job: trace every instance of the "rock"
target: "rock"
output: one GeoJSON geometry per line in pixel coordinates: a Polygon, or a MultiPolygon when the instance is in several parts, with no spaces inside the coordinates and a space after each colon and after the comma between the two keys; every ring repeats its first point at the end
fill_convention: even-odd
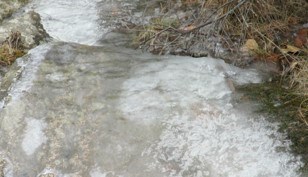
{"type": "Polygon", "coordinates": [[[1,0],[0,3],[0,23],[6,18],[11,16],[14,12],[23,6],[23,3],[21,3],[18,1],[1,0]]]}
{"type": "Polygon", "coordinates": [[[0,159],[0,177],[4,177],[4,172],[5,164],[5,160],[0,159]]]}
{"type": "Polygon", "coordinates": [[[44,29],[41,23],[40,24],[41,19],[39,14],[33,11],[31,11],[19,17],[6,21],[4,21],[0,27],[0,43],[4,41],[9,36],[12,31],[19,31],[21,34],[22,38],[22,42],[25,48],[28,49],[32,48],[40,44],[40,42],[49,36],[44,29]]]}

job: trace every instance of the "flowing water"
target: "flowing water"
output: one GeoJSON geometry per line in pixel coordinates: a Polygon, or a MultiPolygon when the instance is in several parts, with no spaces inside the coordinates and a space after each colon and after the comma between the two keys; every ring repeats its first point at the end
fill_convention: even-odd
{"type": "Polygon", "coordinates": [[[240,104],[233,101],[236,93],[232,84],[260,83],[262,79],[258,72],[252,69],[240,69],[227,64],[223,60],[208,58],[196,58],[173,56],[155,56],[101,42],[101,38],[108,32],[107,19],[111,9],[120,9],[131,4],[123,1],[83,0],[36,0],[25,9],[34,10],[41,14],[43,24],[49,34],[57,40],[32,49],[27,56],[17,61],[15,71],[11,71],[6,75],[17,75],[2,102],[3,106],[0,115],[0,156],[4,161],[4,177],[43,177],[47,176],[68,177],[195,177],[293,177],[300,176],[298,171],[302,164],[300,158],[290,153],[290,142],[285,139],[285,135],[277,132],[277,125],[267,122],[265,118],[253,113],[253,104],[240,104]]]}

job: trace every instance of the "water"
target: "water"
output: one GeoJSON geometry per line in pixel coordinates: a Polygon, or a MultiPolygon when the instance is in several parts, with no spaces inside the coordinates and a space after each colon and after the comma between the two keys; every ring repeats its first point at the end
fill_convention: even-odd
{"type": "Polygon", "coordinates": [[[98,42],[109,29],[100,22],[105,20],[99,15],[105,11],[96,10],[96,4],[113,3],[121,7],[121,1],[92,1],[88,0],[70,1],[57,0],[53,1],[42,0],[34,2],[26,8],[37,10],[42,16],[44,26],[49,34],[58,40],[32,49],[26,57],[17,61],[19,77],[13,79],[13,83],[3,101],[3,107],[0,114],[0,157],[6,161],[4,172],[6,177],[46,176],[52,174],[58,177],[75,177],[79,176],[102,177],[227,177],[295,177],[300,175],[297,171],[302,165],[299,158],[290,153],[290,143],[283,134],[277,132],[277,125],[267,122],[263,116],[254,114],[252,104],[235,104],[233,100],[235,93],[233,84],[241,84],[262,82],[258,71],[233,67],[218,59],[169,56],[155,56],[124,48],[98,42]]]}

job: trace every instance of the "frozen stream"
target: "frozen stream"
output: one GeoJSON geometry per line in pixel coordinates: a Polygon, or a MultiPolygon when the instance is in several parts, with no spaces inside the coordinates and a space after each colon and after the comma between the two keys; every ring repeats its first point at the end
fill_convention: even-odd
{"type": "MultiPolygon", "coordinates": [[[[101,17],[97,16],[105,11],[98,12],[97,3],[116,8],[120,8],[116,1],[82,0],[35,0],[27,9],[33,9],[40,13],[47,32],[58,41],[45,44],[31,50],[27,56],[17,61],[17,65],[7,75],[3,80],[12,80],[13,84],[7,91],[0,114],[0,161],[0,167],[4,167],[3,175],[7,177],[215,177],[300,177],[298,170],[301,166],[300,158],[290,153],[289,142],[284,135],[277,132],[277,126],[266,121],[264,117],[253,114],[253,107],[248,104],[242,105],[235,104],[232,100],[235,92],[232,84],[240,84],[261,82],[261,78],[255,70],[243,70],[229,65],[218,59],[169,56],[156,56],[97,42],[108,29],[98,25],[101,17]]],[[[110,8],[105,8],[107,14],[110,8]]]]}

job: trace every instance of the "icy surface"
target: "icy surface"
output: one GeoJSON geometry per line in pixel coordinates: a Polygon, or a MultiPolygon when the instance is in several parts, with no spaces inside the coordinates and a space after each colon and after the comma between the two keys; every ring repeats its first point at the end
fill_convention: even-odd
{"type": "Polygon", "coordinates": [[[98,168],[96,168],[90,171],[90,177],[108,177],[108,175],[111,176],[109,175],[114,175],[112,172],[102,173],[100,169],[98,168]]]}
{"type": "Polygon", "coordinates": [[[142,64],[138,66],[133,78],[125,81],[123,85],[125,89],[122,93],[120,104],[123,111],[130,120],[140,123],[150,124],[156,121],[162,122],[164,128],[159,138],[143,155],[152,155],[158,163],[150,163],[149,166],[158,168],[172,176],[203,176],[215,177],[224,176],[237,177],[280,176],[291,177],[296,175],[295,169],[300,163],[281,164],[287,161],[299,161],[284,152],[275,151],[280,147],[287,147],[288,143],[283,141],[283,136],[276,132],[277,128],[264,120],[264,118],[234,109],[231,103],[232,92],[226,78],[227,74],[235,78],[234,82],[241,83],[256,83],[260,81],[255,72],[241,70],[227,65],[222,61],[206,58],[202,60],[187,58],[179,58],[170,57],[173,59],[162,62],[142,64]],[[243,78],[240,74],[245,74],[243,78]],[[257,120],[252,119],[257,116],[257,120]]]}
{"type": "Polygon", "coordinates": [[[20,59],[16,61],[18,66],[18,70],[16,70],[16,77],[19,77],[20,73],[23,77],[18,81],[18,85],[16,85],[16,79],[11,81],[11,86],[8,91],[8,96],[2,100],[3,104],[0,108],[0,115],[6,115],[1,119],[1,128],[9,132],[13,132],[20,122],[24,120],[24,109],[26,105],[25,103],[19,102],[19,100],[23,94],[24,94],[33,86],[33,81],[36,77],[36,73],[39,65],[42,60],[43,60],[46,53],[51,47],[50,45],[42,45],[38,47],[29,51],[28,56],[24,57],[27,59],[20,59]],[[4,106],[10,109],[3,109],[4,106]]]}
{"type": "Polygon", "coordinates": [[[43,132],[43,131],[46,126],[46,125],[42,120],[30,119],[26,119],[27,123],[26,131],[25,134],[24,138],[22,142],[22,147],[24,151],[25,151],[27,155],[32,155],[36,150],[36,149],[44,143],[46,142],[46,137],[43,132]]]}
{"type": "Polygon", "coordinates": [[[261,81],[256,71],[239,69],[217,59],[167,56],[163,57],[153,56],[122,48],[92,47],[74,44],[54,43],[31,51],[22,73],[13,86],[0,114],[1,126],[1,149],[7,149],[8,154],[20,154],[11,159],[15,176],[21,175],[36,176],[37,172],[52,168],[58,176],[73,176],[77,175],[94,177],[98,176],[169,177],[191,176],[200,177],[247,177],[261,177],[265,176],[280,177],[299,177],[297,171],[301,165],[300,160],[289,152],[289,143],[283,135],[277,132],[277,126],[266,121],[262,116],[254,115],[247,105],[244,111],[232,104],[234,89],[232,83],[255,83],[261,81]],[[34,70],[27,70],[27,66],[32,66],[34,70]]]}
{"type": "Polygon", "coordinates": [[[35,0],[29,5],[28,10],[34,10],[41,15],[43,25],[45,29],[52,37],[61,41],[72,42],[91,45],[95,44],[99,40],[100,36],[104,34],[108,29],[103,28],[98,25],[99,16],[96,7],[98,0],[39,0],[35,0]]]}
{"type": "Polygon", "coordinates": [[[277,132],[277,125],[267,122],[265,117],[253,113],[253,105],[236,105],[232,100],[236,91],[234,84],[260,83],[262,79],[257,71],[240,69],[227,64],[222,60],[210,58],[198,58],[167,56],[155,56],[124,48],[89,46],[95,44],[105,30],[100,29],[97,20],[103,21],[109,14],[118,13],[122,4],[130,10],[131,6],[126,1],[92,0],[57,0],[53,1],[35,0],[26,8],[36,10],[41,14],[43,24],[52,37],[65,42],[56,42],[42,45],[30,51],[28,55],[17,61],[18,70],[7,92],[7,96],[1,101],[0,124],[0,158],[9,163],[4,170],[6,177],[42,176],[74,177],[79,176],[102,177],[250,177],[299,177],[298,169],[302,166],[299,158],[292,154],[289,149],[290,143],[283,134],[277,132]],[[98,2],[100,7],[107,3],[98,16],[97,7],[98,2]],[[81,45],[75,43],[87,44],[81,45]]]}

